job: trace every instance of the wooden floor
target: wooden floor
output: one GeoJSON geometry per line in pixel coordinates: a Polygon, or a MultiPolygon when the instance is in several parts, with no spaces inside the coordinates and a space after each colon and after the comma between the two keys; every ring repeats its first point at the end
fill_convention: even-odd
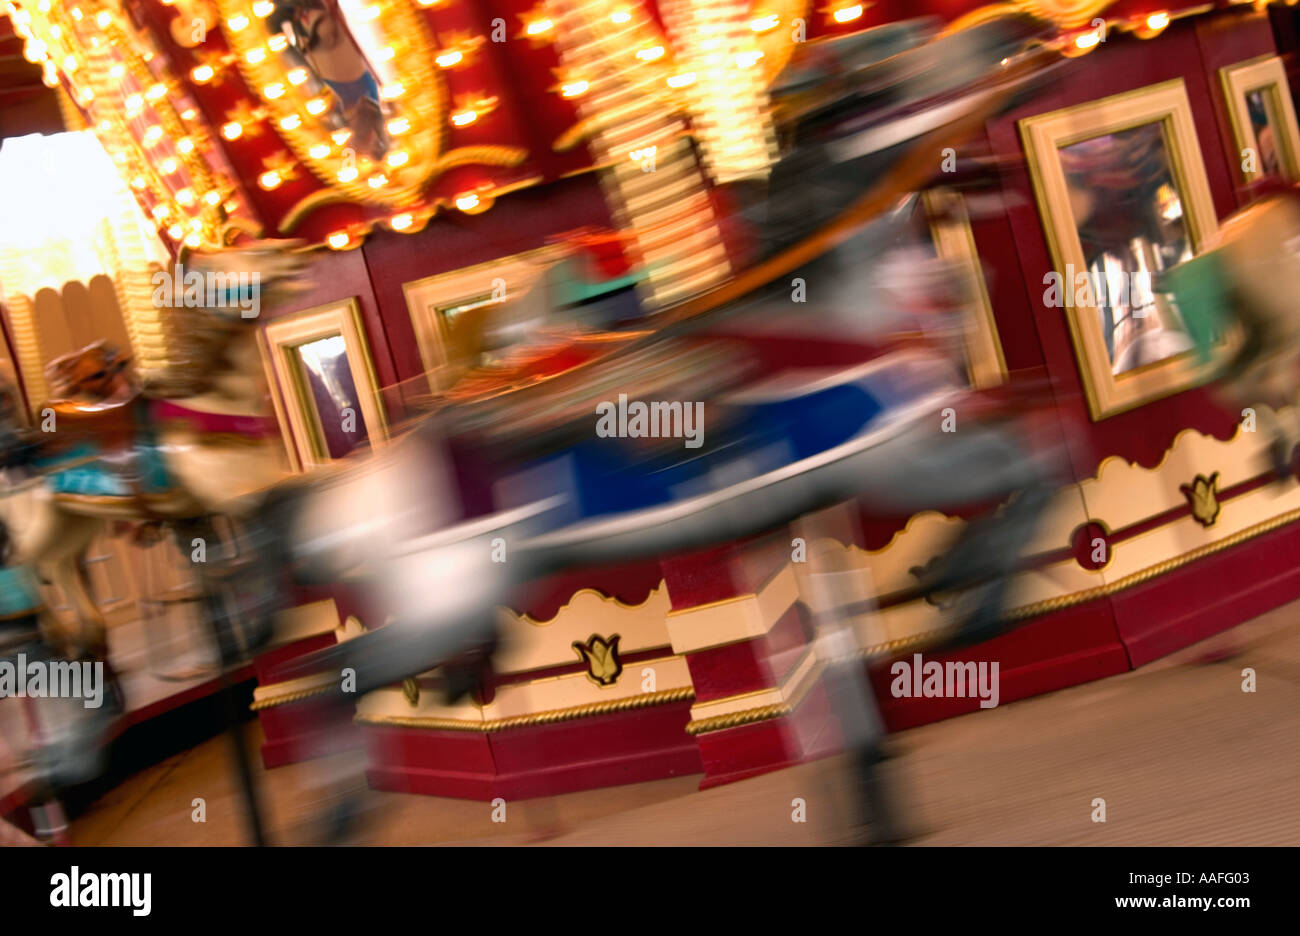
{"type": "MultiPolygon", "coordinates": [[[[1139,844],[1300,844],[1300,607],[1298,602],[1136,672],[915,729],[894,737],[887,772],[915,844],[1139,844]],[[1257,673],[1257,692],[1241,691],[1245,666],[1257,673]],[[1091,821],[1097,797],[1106,800],[1106,822],[1091,821]]],[[[849,780],[842,759],[836,758],[701,792],[697,776],[507,804],[504,822],[494,822],[490,804],[373,792],[357,842],[368,844],[724,844],[741,845],[845,843],[855,833],[844,802],[849,780]],[[796,797],[805,803],[806,822],[792,821],[796,797]]],[[[241,806],[231,779],[226,738],[216,738],[133,776],[94,804],[72,824],[73,841],[80,844],[237,844],[246,840],[241,806]],[[192,822],[196,797],[206,804],[206,823],[192,822]]],[[[318,761],[258,773],[273,841],[304,844],[319,837],[309,822],[331,770],[347,771],[345,761],[318,761]]]]}

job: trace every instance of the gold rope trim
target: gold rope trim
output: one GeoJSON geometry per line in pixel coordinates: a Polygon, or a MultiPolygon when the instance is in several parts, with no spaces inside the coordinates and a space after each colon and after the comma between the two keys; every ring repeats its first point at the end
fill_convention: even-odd
{"type": "Polygon", "coordinates": [[[612,700],[573,707],[479,722],[442,718],[424,718],[408,716],[359,715],[353,720],[358,724],[436,730],[463,731],[482,733],[490,733],[514,728],[553,723],[695,699],[694,687],[683,687],[617,700],[612,700]]]}
{"type": "Polygon", "coordinates": [[[742,711],[693,721],[686,726],[686,732],[691,735],[696,735],[782,717],[793,713],[794,707],[788,703],[778,703],[742,711]]]}
{"type": "Polygon", "coordinates": [[[314,696],[323,694],[334,688],[334,682],[323,685],[296,691],[252,702],[249,707],[251,711],[258,711],[289,703],[300,701],[314,696]]]}

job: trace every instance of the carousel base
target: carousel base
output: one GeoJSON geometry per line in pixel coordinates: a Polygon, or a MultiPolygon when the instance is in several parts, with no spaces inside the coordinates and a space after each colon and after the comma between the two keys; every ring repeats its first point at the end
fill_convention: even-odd
{"type": "MultiPolygon", "coordinates": [[[[793,693],[791,703],[754,720],[712,730],[691,732],[691,699],[616,713],[493,731],[438,730],[410,724],[360,724],[357,730],[367,749],[370,782],[375,789],[478,800],[530,798],[692,774],[699,775],[701,789],[723,785],[834,754],[840,749],[835,718],[820,679],[815,675],[793,693]]],[[[960,653],[963,661],[999,661],[1001,705],[1136,669],[1295,599],[1300,593],[1300,523],[1293,523],[1242,544],[1182,565],[1139,585],[1036,618],[1011,633],[960,653]]],[[[912,659],[910,652],[875,662],[868,670],[887,730],[898,731],[981,710],[979,698],[894,698],[891,693],[890,662],[912,659]]]]}

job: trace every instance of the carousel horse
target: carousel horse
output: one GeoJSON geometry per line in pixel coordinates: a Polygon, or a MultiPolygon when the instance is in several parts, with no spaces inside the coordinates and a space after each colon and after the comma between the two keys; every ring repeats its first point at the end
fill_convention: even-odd
{"type": "Polygon", "coordinates": [[[1300,387],[1300,316],[1295,312],[1294,297],[1300,288],[1300,189],[1275,184],[1263,197],[1228,218],[1199,255],[1163,273],[1156,287],[1172,295],[1201,363],[1208,363],[1225,338],[1236,342],[1226,359],[1212,371],[1217,395],[1236,411],[1263,403],[1268,409],[1259,416],[1274,435],[1270,450],[1274,475],[1280,480],[1293,476],[1292,458],[1300,436],[1300,425],[1296,425],[1297,391],[1300,387]]]}
{"type": "MultiPolygon", "coordinates": [[[[870,72],[871,94],[849,74],[843,92],[821,100],[814,90],[786,126],[798,131],[757,211],[745,214],[760,243],[754,265],[714,291],[657,314],[628,315],[628,277],[611,274],[607,296],[585,287],[569,321],[531,328],[531,339],[465,377],[443,397],[435,415],[367,461],[289,492],[264,512],[281,533],[280,560],[304,583],[352,581],[386,612],[389,624],[285,664],[283,679],[349,672],[348,691],[327,693],[312,704],[351,706],[357,695],[401,682],[481,647],[479,666],[497,642],[495,608],[522,584],[586,565],[654,559],[773,533],[801,515],[856,498],[892,513],[1005,502],[997,513],[973,524],[932,567],[923,590],[959,594],[951,643],[974,643],[1004,631],[1007,587],[1052,492],[1059,454],[1033,451],[1010,426],[971,420],[960,433],[941,433],[941,413],[970,402],[973,393],[938,349],[915,339],[915,320],[889,297],[890,274],[877,257],[907,223],[898,196],[940,170],[924,149],[941,140],[959,141],[1018,90],[1003,59],[1018,56],[1027,36],[1002,22],[939,50],[960,47],[984,63],[967,96],[949,81],[912,88],[917,72],[896,61],[870,72]],[[725,319],[742,334],[798,319],[802,329],[843,334],[871,349],[860,365],[766,378],[739,342],[709,335],[706,325],[725,319]],[[675,439],[594,438],[595,415],[621,392],[633,399],[707,401],[709,432],[694,449],[675,439]],[[462,516],[457,478],[493,476],[493,507],[472,517],[462,516]],[[807,311],[790,305],[789,274],[826,286],[827,298],[807,311]],[[494,467],[457,470],[455,451],[478,452],[494,467]],[[618,330],[593,333],[579,326],[595,322],[618,330]]],[[[853,737],[869,798],[878,798],[878,735],[866,727],[853,737]]],[[[841,697],[870,705],[857,673],[842,681],[841,697]]],[[[464,691],[463,680],[449,679],[448,697],[464,691]]]]}
{"type": "MultiPolygon", "coordinates": [[[[267,413],[255,332],[246,321],[217,310],[177,308],[181,321],[179,362],[143,386],[130,377],[127,357],[101,341],[51,362],[46,373],[55,398],[38,406],[42,431],[16,429],[11,415],[4,458],[26,475],[0,496],[0,518],[10,530],[18,562],[32,565],[64,592],[74,609],[77,627],[59,630],[54,639],[67,656],[104,656],[105,624],[87,587],[80,561],[91,541],[112,521],[171,523],[187,555],[196,536],[213,545],[220,543],[210,518],[251,515],[262,492],[287,475],[275,422],[267,413]]],[[[188,261],[192,270],[256,268],[261,274],[264,301],[287,284],[302,261],[280,245],[258,245],[209,258],[196,255],[188,261]]],[[[199,572],[215,572],[216,564],[195,567],[199,572]]]]}
{"type": "MultiPolygon", "coordinates": [[[[0,529],[5,547],[0,590],[4,603],[28,606],[21,635],[28,658],[94,660],[104,665],[107,704],[89,711],[49,698],[34,706],[28,756],[44,798],[35,810],[57,811],[57,791],[93,778],[102,770],[113,725],[126,704],[108,661],[104,620],[90,593],[84,569],[84,551],[112,520],[170,526],[183,554],[194,556],[195,542],[202,539],[205,553],[194,565],[206,615],[225,668],[254,651],[269,637],[271,617],[282,596],[276,568],[263,563],[256,509],[268,488],[288,475],[275,420],[265,414],[261,361],[251,325],[224,312],[237,303],[219,303],[219,309],[176,309],[182,324],[178,365],[141,386],[129,374],[127,357],[102,341],[52,361],[46,373],[54,398],[38,407],[40,429],[22,426],[14,392],[10,390],[0,422],[0,456],[8,483],[0,495],[0,529]],[[74,623],[67,627],[45,612],[35,589],[36,574],[61,588],[74,610],[74,623]],[[230,518],[229,534],[218,533],[218,518],[230,518]]],[[[265,303],[291,290],[302,261],[291,241],[228,250],[218,255],[192,255],[186,262],[193,273],[220,272],[225,283],[231,271],[257,271],[265,303]]],[[[242,743],[236,745],[244,786],[251,791],[250,771],[242,743]]]]}

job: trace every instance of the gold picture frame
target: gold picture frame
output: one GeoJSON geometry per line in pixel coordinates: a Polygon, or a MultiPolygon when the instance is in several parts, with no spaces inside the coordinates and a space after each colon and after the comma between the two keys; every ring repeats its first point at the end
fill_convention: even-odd
{"type": "MultiPolygon", "coordinates": [[[[1199,365],[1189,349],[1116,374],[1112,366],[1112,350],[1097,313],[1099,305],[1074,304],[1074,283],[1088,271],[1073,202],[1080,193],[1070,187],[1061,158],[1061,148],[1153,126],[1160,127],[1160,139],[1178,213],[1172,216],[1182,224],[1191,254],[1199,253],[1216,233],[1218,224],[1184,80],[1179,78],[1018,121],[1040,215],[1054,266],[1043,285],[1055,274],[1057,284],[1065,284],[1068,297],[1060,306],[1067,317],[1091,417],[1096,422],[1197,385],[1209,377],[1216,360],[1199,365]]],[[[1151,305],[1158,322],[1176,321],[1176,311],[1167,298],[1155,291],[1151,305]]],[[[1049,290],[1042,293],[1049,312],[1057,311],[1048,301],[1049,290]]],[[[1226,336],[1215,359],[1232,343],[1226,336]]]]}
{"type": "Polygon", "coordinates": [[[1247,183],[1253,183],[1265,175],[1263,163],[1266,155],[1261,146],[1251,112],[1249,97],[1254,94],[1261,94],[1270,124],[1277,132],[1274,143],[1279,172],[1290,182],[1300,182],[1300,132],[1284,65],[1279,56],[1265,55],[1222,68],[1219,74],[1234,135],[1240,171],[1247,183]],[[1254,153],[1256,169],[1248,171],[1244,165],[1248,149],[1254,153]]]}
{"type": "Polygon", "coordinates": [[[294,470],[305,470],[332,462],[320,421],[320,417],[304,375],[298,349],[323,339],[341,338],[369,443],[376,448],[387,440],[388,426],[379,392],[379,386],[356,299],[352,298],[298,312],[269,322],[261,330],[261,346],[275,410],[294,470]]]}
{"type": "Polygon", "coordinates": [[[475,310],[500,304],[520,297],[541,280],[548,265],[559,260],[564,248],[551,246],[504,257],[484,263],[412,281],[403,285],[403,292],[431,392],[436,393],[446,389],[473,364],[483,319],[463,329],[453,329],[448,322],[447,310],[475,310]]]}
{"type": "Polygon", "coordinates": [[[939,257],[959,265],[969,280],[973,301],[964,334],[967,372],[972,386],[980,389],[998,386],[1008,379],[1008,371],[983,273],[963,197],[958,192],[940,188],[925,192],[923,198],[930,224],[931,236],[939,257]]]}

